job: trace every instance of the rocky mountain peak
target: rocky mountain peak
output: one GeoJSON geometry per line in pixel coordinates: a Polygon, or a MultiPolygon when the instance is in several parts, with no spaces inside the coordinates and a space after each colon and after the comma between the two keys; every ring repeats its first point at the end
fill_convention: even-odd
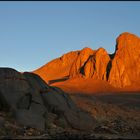
{"type": "MultiPolygon", "coordinates": [[[[48,78],[48,80],[53,79],[62,79],[67,76],[67,79],[78,78],[91,78],[95,80],[103,80],[107,82],[112,85],[112,86],[121,88],[126,86],[130,86],[136,82],[140,81],[140,38],[137,36],[133,34],[126,32],[124,32],[117,37],[116,42],[116,48],[115,52],[111,55],[107,53],[107,51],[103,48],[102,47],[96,50],[95,50],[90,49],[92,48],[86,47],[81,50],[76,51],[68,53],[62,56],[59,60],[57,58],[54,63],[54,61],[49,62],[45,67],[48,70],[43,70],[43,74],[46,73],[49,75],[53,75],[54,76],[48,78]]],[[[40,75],[43,79],[47,79],[42,75],[42,73],[37,70],[36,73],[40,75]]]]}
{"type": "Polygon", "coordinates": [[[119,50],[123,48],[128,47],[126,48],[131,47],[132,48],[136,46],[137,45],[135,44],[140,42],[140,38],[137,36],[131,33],[125,32],[121,34],[120,34],[116,40],[116,50],[119,50]]]}
{"type": "Polygon", "coordinates": [[[114,85],[116,87],[123,87],[128,86],[135,82],[140,80],[140,40],[137,36],[130,33],[124,32],[126,33],[123,33],[117,38],[116,43],[117,41],[116,47],[116,51],[114,57],[112,61],[112,65],[110,73],[109,80],[110,84],[114,85]]]}

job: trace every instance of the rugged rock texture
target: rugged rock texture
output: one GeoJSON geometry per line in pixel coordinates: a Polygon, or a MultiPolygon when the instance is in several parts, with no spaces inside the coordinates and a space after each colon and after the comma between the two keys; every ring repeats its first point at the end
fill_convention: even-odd
{"type": "MultiPolygon", "coordinates": [[[[30,88],[25,77],[21,74],[15,70],[13,69],[4,68],[0,68],[0,99],[1,104],[5,107],[10,107],[14,110],[16,110],[18,105],[18,104],[17,100],[18,101],[27,94],[27,99],[28,97],[28,93],[30,88]]],[[[29,105],[27,104],[26,104],[27,106],[29,105]]]]}
{"type": "Polygon", "coordinates": [[[35,73],[39,74],[45,81],[49,81],[49,78],[47,78],[46,74],[50,75],[51,77],[53,73],[53,78],[51,79],[56,79],[52,82],[50,82],[50,84],[56,82],[64,81],[68,79],[79,78],[91,78],[95,80],[103,80],[107,82],[113,86],[117,88],[122,88],[130,86],[130,87],[135,85],[136,84],[140,85],[140,38],[130,33],[124,32],[126,33],[122,33],[117,39],[116,42],[116,49],[114,54],[107,54],[106,50],[102,48],[100,48],[97,50],[93,50],[89,48],[85,48],[80,51],[76,51],[71,53],[65,54],[61,59],[64,57],[63,61],[62,61],[64,65],[63,65],[59,62],[58,62],[60,58],[53,61],[52,61],[38,70],[35,71],[35,73]]]}
{"type": "Polygon", "coordinates": [[[86,47],[87,48],[82,49],[79,53],[79,54],[77,58],[74,62],[71,67],[70,72],[69,74],[70,78],[75,77],[80,77],[82,73],[83,75],[84,73],[84,68],[83,70],[85,63],[89,60],[87,59],[91,58],[94,54],[96,52],[91,49],[86,47]]]}
{"type": "Polygon", "coordinates": [[[100,80],[106,80],[106,72],[107,66],[110,60],[110,58],[106,51],[104,50],[106,49],[100,48],[96,51],[94,51],[88,48],[84,48],[80,53],[80,54],[75,62],[72,66],[70,73],[70,78],[75,77],[79,75],[82,77],[87,78],[92,78],[100,80]]]}
{"type": "Polygon", "coordinates": [[[122,33],[117,39],[116,49],[114,57],[112,61],[111,72],[110,70],[109,79],[109,83],[117,87],[122,87],[130,85],[135,82],[140,81],[140,38],[132,34],[128,33],[122,33]]]}
{"type": "Polygon", "coordinates": [[[94,125],[94,119],[88,114],[84,112],[83,112],[78,108],[76,106],[69,96],[61,90],[59,88],[53,87],[48,86],[38,75],[32,73],[26,72],[22,74],[13,69],[9,68],[0,68],[0,105],[2,110],[7,110],[11,112],[13,117],[17,123],[23,126],[36,128],[41,130],[45,130],[46,126],[50,125],[49,119],[53,117],[53,118],[52,122],[63,127],[71,127],[77,129],[90,129],[95,126],[94,125]]]}
{"type": "Polygon", "coordinates": [[[110,60],[110,58],[105,49],[101,48],[100,48],[97,50],[93,50],[89,48],[85,47],[87,48],[84,48],[80,51],[71,52],[66,54],[59,58],[52,61],[40,68],[33,72],[41,76],[45,81],[49,82],[54,80],[54,83],[56,80],[56,82],[62,79],[69,78],[77,77],[92,78],[104,80],[106,80],[106,71],[107,65],[110,60]],[[48,76],[47,74],[48,72],[48,76]]]}

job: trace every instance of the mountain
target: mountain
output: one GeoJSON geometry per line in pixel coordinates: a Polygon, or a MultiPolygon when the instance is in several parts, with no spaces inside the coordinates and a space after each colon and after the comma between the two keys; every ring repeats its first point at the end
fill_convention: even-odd
{"type": "MultiPolygon", "coordinates": [[[[120,34],[118,38],[116,40],[116,45],[115,52],[112,54],[108,54],[106,50],[104,48],[100,48],[96,50],[92,50],[91,48],[84,48],[81,50],[70,52],[48,63],[42,67],[33,72],[41,76],[44,80],[50,84],[52,84],[62,88],[62,89],[66,89],[66,85],[68,87],[66,91],[70,90],[75,88],[75,91],[76,93],[75,80],[72,79],[76,79],[77,83],[81,83],[78,88],[77,91],[78,90],[88,82],[90,78],[90,84],[87,85],[87,89],[89,87],[88,91],[93,92],[95,91],[90,85],[94,86],[99,87],[99,90],[96,91],[101,91],[99,92],[105,91],[105,86],[106,88],[107,86],[106,91],[113,91],[108,89],[112,89],[115,91],[127,91],[129,90],[136,91],[140,90],[139,86],[140,84],[140,38],[137,36],[133,34],[127,32],[123,32],[125,33],[120,34]],[[85,78],[84,83],[78,81],[85,78]],[[97,81],[101,81],[102,82],[97,82],[97,81]],[[102,88],[100,89],[100,85],[102,88]],[[74,81],[74,83],[71,82],[74,81]]],[[[85,93],[87,91],[83,89],[85,93]]]]}
{"type": "Polygon", "coordinates": [[[52,81],[50,80],[61,79],[67,79],[67,78],[69,75],[69,73],[71,66],[76,59],[79,53],[79,51],[72,51],[74,52],[70,52],[66,54],[65,54],[59,58],[53,60],[40,68],[34,71],[34,73],[38,74],[39,75],[47,82],[52,81]]]}
{"type": "MultiPolygon", "coordinates": [[[[75,94],[69,95],[59,88],[54,86],[50,86],[43,81],[39,76],[33,73],[27,72],[21,73],[11,68],[0,68],[0,138],[3,139],[70,139],[68,138],[76,139],[110,139],[110,138],[114,139],[140,138],[139,132],[140,128],[140,97],[139,99],[140,94],[135,94],[127,95],[129,94],[103,95],[87,95],[75,94]]],[[[71,79],[74,84],[78,87],[80,84],[85,83],[84,89],[92,82],[92,78],[88,79],[80,78],[78,76],[79,82],[78,86],[77,79],[71,79]]],[[[106,88],[110,87],[102,80],[95,80],[93,84],[95,89],[99,90],[98,86],[100,83],[100,89],[105,85],[106,88]]],[[[66,82],[71,85],[67,79],[66,82]]]]}
{"type": "Polygon", "coordinates": [[[32,139],[39,139],[43,138],[52,139],[67,139],[71,138],[82,139],[115,139],[136,139],[140,138],[140,93],[140,71],[139,67],[140,57],[140,39],[135,35],[128,33],[123,33],[116,39],[116,51],[112,54],[108,54],[104,48],[100,48],[96,50],[93,50],[87,47],[77,51],[73,51],[63,55],[62,57],[55,59],[33,72],[25,72],[21,73],[11,68],[0,68],[0,139],[15,139],[19,138],[32,139]],[[127,94],[129,90],[130,94],[127,94]]]}

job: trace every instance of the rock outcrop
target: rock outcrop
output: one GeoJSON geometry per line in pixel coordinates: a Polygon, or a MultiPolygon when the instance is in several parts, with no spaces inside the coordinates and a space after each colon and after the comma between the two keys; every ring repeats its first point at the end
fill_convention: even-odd
{"type": "Polygon", "coordinates": [[[73,65],[72,66],[70,72],[70,78],[75,77],[80,75],[81,77],[88,78],[92,78],[100,80],[106,80],[106,72],[107,66],[110,60],[110,58],[106,51],[104,50],[106,49],[100,48],[96,51],[94,51],[89,48],[84,48],[80,53],[77,59],[73,65]]]}
{"type": "Polygon", "coordinates": [[[108,54],[104,48],[100,48],[97,50],[93,50],[89,48],[84,48],[80,51],[77,51],[63,55],[64,58],[62,62],[64,63],[63,67],[59,62],[58,64],[59,58],[56,63],[59,65],[57,65],[53,62],[57,60],[52,61],[46,65],[42,67],[43,71],[40,71],[40,69],[35,71],[35,73],[39,74],[45,81],[50,80],[46,77],[41,75],[45,75],[44,74],[53,75],[54,82],[59,82],[61,78],[62,79],[64,80],[75,78],[91,78],[95,80],[102,80],[107,82],[111,85],[117,88],[124,88],[124,87],[133,85],[136,83],[140,83],[140,38],[130,33],[124,32],[126,33],[123,33],[117,38],[116,43],[116,48],[115,53],[111,54],[108,54]],[[58,71],[54,74],[54,72],[52,71],[58,71]],[[66,76],[68,77],[65,79],[63,78],[66,76]],[[62,71],[65,70],[65,72],[58,72],[62,71]],[[61,75],[57,74],[58,73],[61,73],[61,75]],[[52,67],[55,66],[55,68],[52,67]],[[47,70],[49,69],[50,71],[47,70]],[[59,75],[59,80],[58,78],[59,75]]]}
{"type": "MultiPolygon", "coordinates": [[[[95,79],[99,79],[108,81],[109,83],[115,87],[117,87],[121,88],[127,86],[129,86],[136,82],[140,81],[140,38],[132,34],[126,32],[124,33],[123,33],[117,38],[116,43],[116,49],[113,57],[111,58],[109,58],[109,56],[105,50],[104,49],[100,49],[95,53],[95,57],[94,59],[92,58],[88,59],[91,61],[88,68],[86,69],[88,70],[84,69],[85,74],[87,70],[87,75],[95,79]]],[[[86,64],[85,67],[86,68],[86,64]]]]}
{"type": "Polygon", "coordinates": [[[45,130],[49,122],[48,121],[49,117],[51,117],[50,114],[54,114],[53,124],[57,122],[57,125],[62,125],[60,121],[59,121],[61,118],[61,121],[65,122],[65,126],[62,127],[71,127],[77,129],[91,129],[94,125],[94,120],[90,115],[86,113],[81,111],[74,103],[68,95],[58,88],[49,86],[37,75],[32,73],[26,72],[22,74],[15,70],[10,68],[0,68],[0,105],[3,110],[7,110],[11,112],[14,118],[17,123],[23,126],[27,126],[35,128],[42,130],[45,130]]]}
{"type": "Polygon", "coordinates": [[[116,41],[116,50],[114,56],[113,60],[112,58],[111,68],[109,76],[109,83],[116,87],[123,87],[128,86],[136,82],[140,81],[140,38],[132,34],[125,32],[118,37],[116,41]]]}
{"type": "Polygon", "coordinates": [[[83,68],[85,64],[88,60],[91,56],[92,57],[95,52],[91,49],[86,47],[87,48],[83,48],[79,53],[79,54],[74,62],[71,66],[71,67],[69,75],[70,78],[75,77],[80,77],[82,73],[83,75],[84,73],[84,69],[83,68]]]}

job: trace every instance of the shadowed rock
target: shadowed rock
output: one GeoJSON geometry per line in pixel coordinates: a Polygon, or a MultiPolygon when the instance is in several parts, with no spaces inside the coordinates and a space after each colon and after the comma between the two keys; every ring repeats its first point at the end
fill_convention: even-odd
{"type": "Polygon", "coordinates": [[[79,110],[77,107],[68,95],[58,88],[49,86],[37,75],[32,73],[26,72],[22,74],[13,69],[7,68],[0,68],[0,77],[1,81],[0,86],[0,102],[3,107],[3,109],[5,108],[9,110],[13,113],[13,116],[15,119],[20,125],[32,127],[42,130],[45,130],[46,128],[48,116],[51,113],[56,114],[58,119],[63,119],[67,122],[68,126],[73,128],[80,129],[90,129],[94,127],[94,123],[93,118],[92,118],[87,114],[79,110]]]}

